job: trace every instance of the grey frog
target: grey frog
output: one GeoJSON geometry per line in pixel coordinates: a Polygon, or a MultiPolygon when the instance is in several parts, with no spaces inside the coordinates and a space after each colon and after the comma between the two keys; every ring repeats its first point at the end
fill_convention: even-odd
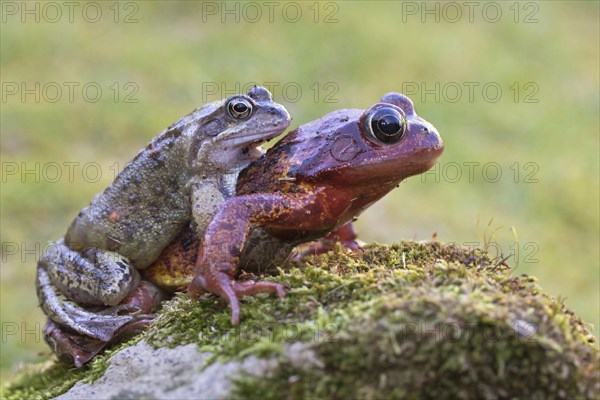
{"type": "MultiPolygon", "coordinates": [[[[191,224],[198,234],[202,233],[219,205],[234,194],[238,173],[251,162],[263,154],[260,144],[280,134],[289,126],[290,116],[283,106],[273,101],[269,91],[257,85],[245,95],[237,95],[228,99],[207,104],[181,119],[155,138],[128,163],[112,184],[94,198],[89,206],[81,210],[63,237],[39,259],[36,285],[41,308],[51,320],[75,332],[107,343],[127,325],[148,317],[132,311],[131,305],[120,304],[130,293],[140,286],[140,270],[147,268],[182,229],[191,224]]],[[[58,347],[65,347],[59,336],[52,337],[53,329],[46,329],[46,337],[56,353],[58,347]]]]}

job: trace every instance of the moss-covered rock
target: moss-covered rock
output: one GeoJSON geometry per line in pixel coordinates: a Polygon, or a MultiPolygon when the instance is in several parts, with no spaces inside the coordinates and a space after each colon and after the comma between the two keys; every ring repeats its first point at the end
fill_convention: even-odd
{"type": "MultiPolygon", "coordinates": [[[[583,322],[559,301],[541,292],[533,276],[512,276],[508,266],[484,253],[438,243],[403,242],[390,246],[371,245],[364,252],[352,253],[340,251],[289,263],[266,271],[268,277],[292,288],[284,301],[264,295],[242,300],[242,325],[230,327],[229,310],[224,302],[212,295],[195,302],[183,294],[164,304],[159,316],[147,332],[96,357],[89,367],[79,370],[71,369],[57,362],[29,367],[5,387],[3,396],[10,399],[28,397],[50,398],[66,391],[78,381],[92,382],[104,374],[112,355],[141,341],[160,347],[178,348],[192,342],[203,355],[201,364],[193,368],[197,376],[190,375],[190,383],[214,365],[241,365],[228,372],[228,389],[223,396],[234,398],[491,398],[600,398],[600,356],[597,342],[583,322]],[[245,361],[249,359],[269,361],[259,374],[245,361]]],[[[159,386],[167,387],[173,377],[163,376],[152,380],[159,386]]],[[[143,395],[152,396],[152,387],[145,385],[143,395]]],[[[131,363],[144,362],[132,356],[131,363]]],[[[185,385],[180,379],[178,389],[185,385]]]]}

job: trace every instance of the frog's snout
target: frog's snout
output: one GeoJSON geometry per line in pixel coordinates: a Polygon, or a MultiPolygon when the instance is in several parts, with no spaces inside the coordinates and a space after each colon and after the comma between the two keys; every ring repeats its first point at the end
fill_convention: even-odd
{"type": "Polygon", "coordinates": [[[423,126],[423,135],[425,135],[426,140],[428,143],[431,150],[437,152],[438,156],[443,152],[444,148],[443,140],[435,127],[428,123],[423,126]]]}
{"type": "Polygon", "coordinates": [[[275,122],[274,123],[275,126],[283,125],[285,127],[289,126],[291,121],[291,117],[288,111],[282,106],[268,106],[265,111],[270,115],[280,118],[274,118],[275,122]]]}
{"type": "Polygon", "coordinates": [[[267,113],[271,115],[275,115],[282,114],[282,110],[280,110],[275,107],[274,107],[271,106],[267,108],[267,113]]]}
{"type": "Polygon", "coordinates": [[[431,137],[432,139],[436,139],[442,145],[443,145],[441,137],[438,132],[436,128],[432,125],[428,123],[422,125],[422,134],[426,136],[427,137],[431,137]]]}
{"type": "Polygon", "coordinates": [[[444,147],[442,139],[436,128],[430,123],[420,118],[416,121],[411,121],[410,126],[410,131],[414,138],[420,142],[422,147],[427,148],[433,151],[441,153],[443,151],[444,147]]]}

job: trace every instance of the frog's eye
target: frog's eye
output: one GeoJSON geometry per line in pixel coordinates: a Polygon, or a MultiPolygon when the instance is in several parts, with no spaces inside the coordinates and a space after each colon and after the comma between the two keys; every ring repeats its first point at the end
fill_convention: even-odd
{"type": "Polygon", "coordinates": [[[401,140],[405,133],[407,124],[404,116],[395,109],[387,107],[380,108],[371,113],[366,120],[366,127],[370,134],[381,142],[388,144],[395,143],[401,140]]]}
{"type": "Polygon", "coordinates": [[[245,119],[249,117],[252,112],[252,105],[249,101],[240,98],[236,98],[229,101],[227,105],[227,110],[230,116],[236,119],[245,119]]]}

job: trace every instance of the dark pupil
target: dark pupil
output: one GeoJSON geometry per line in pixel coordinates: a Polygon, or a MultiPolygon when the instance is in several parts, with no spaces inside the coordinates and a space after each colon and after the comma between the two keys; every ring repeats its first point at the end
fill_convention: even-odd
{"type": "Polygon", "coordinates": [[[399,132],[401,128],[400,121],[397,116],[391,115],[389,114],[384,116],[377,121],[377,126],[381,132],[387,135],[394,135],[399,132]]]}
{"type": "Polygon", "coordinates": [[[241,113],[245,112],[247,109],[247,107],[244,103],[240,102],[233,105],[233,108],[236,112],[241,113]]]}

